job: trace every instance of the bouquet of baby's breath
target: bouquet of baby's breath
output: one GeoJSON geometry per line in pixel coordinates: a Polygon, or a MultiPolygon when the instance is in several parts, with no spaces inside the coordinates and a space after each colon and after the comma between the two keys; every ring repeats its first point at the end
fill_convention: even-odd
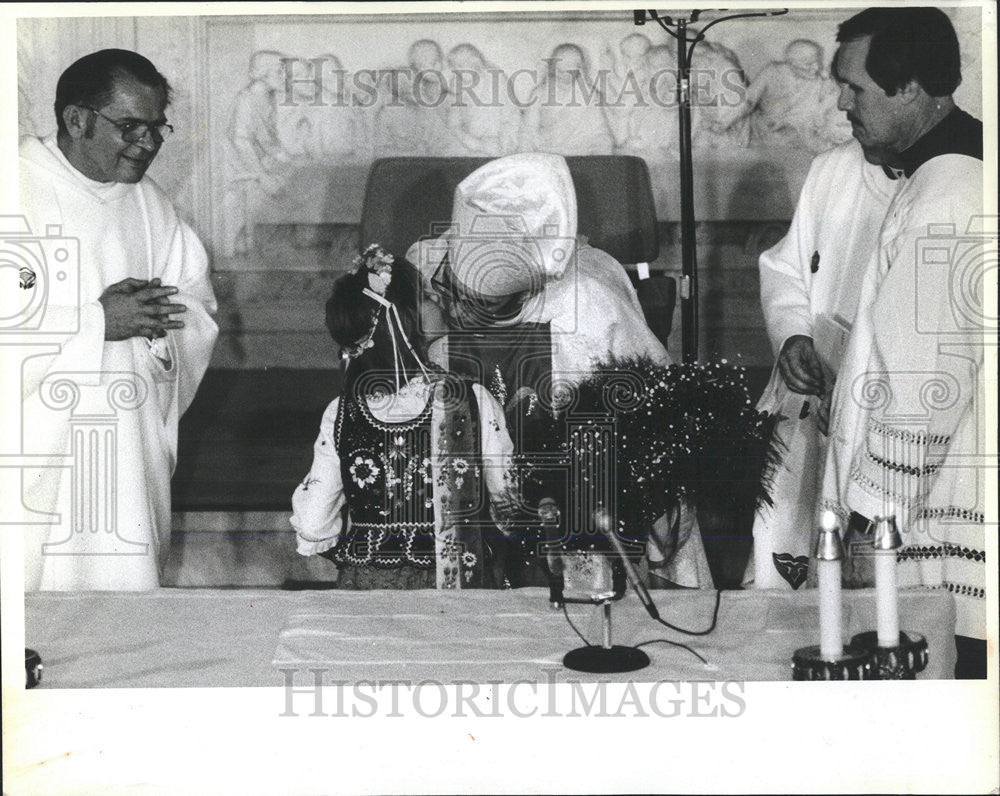
{"type": "Polygon", "coordinates": [[[560,411],[569,423],[568,455],[583,459],[592,455],[593,435],[586,430],[592,425],[603,425],[614,432],[605,436],[613,445],[614,468],[619,526],[644,527],[667,512],[682,496],[695,505],[730,512],[752,512],[760,503],[770,504],[769,488],[780,457],[779,442],[772,433],[776,418],[756,411],[744,369],[722,361],[664,366],[645,358],[616,359],[598,366],[593,376],[572,391],[560,411]]]}
{"type": "MultiPolygon", "coordinates": [[[[541,413],[549,427],[541,437],[550,441],[543,449],[519,458],[524,485],[530,485],[542,459],[551,472],[557,460],[560,471],[570,473],[563,509],[569,515],[567,548],[605,548],[604,539],[588,527],[592,522],[583,507],[597,508],[603,494],[609,496],[621,539],[638,552],[652,523],[672,510],[682,497],[694,505],[734,516],[749,516],[760,503],[770,504],[769,487],[780,458],[779,443],[772,431],[776,418],[756,411],[743,368],[720,362],[660,365],[647,358],[627,358],[603,362],[585,382],[571,387],[554,386],[550,413],[541,413]]],[[[740,523],[739,530],[749,529],[749,523],[740,523]]]]}

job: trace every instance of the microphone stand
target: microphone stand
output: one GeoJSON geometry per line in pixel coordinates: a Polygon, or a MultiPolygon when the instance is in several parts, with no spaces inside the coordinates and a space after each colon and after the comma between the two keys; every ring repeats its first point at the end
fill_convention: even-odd
{"type": "MultiPolygon", "coordinates": [[[[635,671],[649,666],[651,662],[647,654],[637,647],[617,645],[611,643],[611,600],[622,595],[618,594],[609,596],[600,595],[603,614],[601,647],[589,646],[572,650],[563,657],[563,665],[572,670],[588,672],[620,672],[635,671]]],[[[614,530],[610,516],[606,511],[599,509],[594,514],[595,527],[609,540],[619,563],[623,566],[626,579],[636,592],[647,611],[655,618],[659,618],[658,613],[614,530]]],[[[614,566],[609,559],[607,566],[614,566]]]]}
{"type": "MultiPolygon", "coordinates": [[[[562,664],[568,669],[590,673],[615,673],[637,671],[650,665],[651,661],[647,654],[637,647],[612,644],[611,607],[612,598],[601,599],[602,613],[602,645],[590,645],[570,650],[563,658],[562,664]]],[[[564,600],[564,602],[578,602],[575,600],[564,600]]]]}
{"type": "Polygon", "coordinates": [[[678,103],[681,207],[681,229],[682,275],[680,284],[682,357],[684,363],[696,362],[698,357],[698,282],[695,231],[691,121],[690,66],[695,47],[704,40],[706,31],[721,22],[742,18],[778,16],[787,13],[787,9],[770,11],[738,13],[719,18],[707,24],[699,31],[689,30],[688,26],[698,21],[704,10],[693,10],[689,16],[659,16],[655,10],[634,10],[634,25],[645,25],[646,14],[677,41],[677,83],[676,94],[678,103]]]}
{"type": "MultiPolygon", "coordinates": [[[[563,658],[562,663],[567,669],[590,673],[620,673],[640,670],[650,665],[651,661],[646,653],[636,647],[617,645],[612,642],[611,603],[624,595],[625,587],[615,573],[613,560],[608,556],[600,555],[589,557],[587,563],[592,566],[599,561],[603,574],[611,570],[610,588],[598,588],[592,583],[587,596],[565,596],[566,575],[580,577],[581,554],[564,556],[556,553],[551,556],[550,600],[553,606],[565,608],[566,603],[602,605],[602,641],[600,645],[592,644],[570,650],[563,658]]],[[[549,543],[559,536],[560,513],[554,500],[546,498],[539,503],[539,512],[550,535],[549,543]]],[[[609,524],[606,513],[601,512],[594,517],[599,529],[607,535],[609,524]]],[[[625,573],[631,583],[634,574],[626,568],[625,573]]],[[[627,566],[631,565],[626,558],[622,558],[627,566]]]]}

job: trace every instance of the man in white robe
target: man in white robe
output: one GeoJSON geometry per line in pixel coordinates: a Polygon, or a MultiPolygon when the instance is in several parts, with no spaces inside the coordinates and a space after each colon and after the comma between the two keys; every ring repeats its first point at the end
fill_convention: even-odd
{"type": "MultiPolygon", "coordinates": [[[[35,516],[49,515],[46,523],[25,526],[26,588],[30,590],[144,590],[157,588],[170,541],[170,480],[176,461],[178,419],[190,404],[209,361],[218,330],[210,315],[216,310],[205,250],[162,191],[145,173],[170,129],[164,117],[170,86],[146,58],[125,50],[103,50],[80,59],[59,78],[56,105],[59,133],[44,139],[24,138],[20,146],[20,208],[33,233],[77,242],[78,255],[66,260],[62,278],[79,279],[78,294],[45,307],[41,328],[48,346],[25,357],[22,369],[24,453],[40,463],[23,471],[23,504],[35,516]]],[[[47,264],[55,272],[60,257],[47,264]]]]}
{"type": "Polygon", "coordinates": [[[957,677],[986,677],[985,524],[985,476],[990,467],[983,421],[985,332],[987,321],[981,302],[987,287],[988,259],[982,257],[983,246],[996,239],[983,217],[982,123],[956,107],[951,95],[961,80],[958,40],[948,17],[938,9],[924,8],[870,8],[839,26],[835,74],[841,86],[840,104],[869,160],[888,164],[903,183],[889,207],[874,260],[864,280],[856,322],[833,400],[823,497],[857,528],[880,516],[895,516],[904,544],[898,555],[900,582],[948,589],[956,599],[957,677]]]}
{"type": "Polygon", "coordinates": [[[846,340],[854,320],[862,278],[876,247],[879,229],[897,184],[880,166],[868,163],[858,142],[853,139],[813,159],[788,234],[759,257],[761,298],[768,334],[777,358],[770,380],[758,404],[758,409],[780,416],[775,432],[783,445],[781,464],[775,474],[771,490],[773,505],[761,507],[754,519],[754,553],[744,579],[759,588],[798,588],[806,581],[811,533],[815,520],[826,448],[825,415],[846,340]]]}
{"type": "MultiPolygon", "coordinates": [[[[456,188],[451,231],[438,240],[417,242],[407,253],[407,258],[440,287],[441,270],[450,282],[443,291],[458,290],[465,298],[450,305],[456,329],[490,328],[485,337],[493,346],[520,345],[518,329],[547,327],[550,349],[543,352],[511,347],[501,358],[520,369],[516,381],[522,385],[535,381],[543,385],[550,379],[556,393],[586,380],[598,365],[613,358],[644,356],[664,365],[671,363],[667,351],[646,324],[640,303],[623,267],[614,258],[577,237],[576,193],[564,158],[555,154],[525,153],[494,160],[472,173],[456,188]],[[535,366],[546,371],[533,374],[535,366]]],[[[663,579],[680,586],[709,588],[713,585],[694,511],[686,507],[678,517],[661,519],[655,526],[655,539],[647,546],[648,562],[663,579]]],[[[507,408],[519,400],[518,391],[496,383],[501,374],[486,372],[481,378],[507,408]]],[[[454,363],[455,353],[449,336],[436,342],[430,353],[439,364],[454,363]]]]}

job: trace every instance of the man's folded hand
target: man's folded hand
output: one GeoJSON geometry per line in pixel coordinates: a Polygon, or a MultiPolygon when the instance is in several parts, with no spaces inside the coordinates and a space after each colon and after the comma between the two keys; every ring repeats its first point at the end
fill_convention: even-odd
{"type": "Polygon", "coordinates": [[[139,336],[150,338],[163,337],[169,330],[184,328],[181,320],[174,320],[169,316],[186,312],[187,308],[184,304],[171,302],[169,297],[179,292],[177,287],[162,285],[158,278],[151,281],[127,278],[109,286],[102,294],[99,300],[104,308],[106,341],[117,341],[139,336]]]}

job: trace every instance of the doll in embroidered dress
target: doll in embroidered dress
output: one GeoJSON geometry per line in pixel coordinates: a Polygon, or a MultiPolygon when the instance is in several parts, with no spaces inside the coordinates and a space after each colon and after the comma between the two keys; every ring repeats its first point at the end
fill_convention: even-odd
{"type": "Polygon", "coordinates": [[[330,557],[338,566],[340,588],[461,588],[498,586],[502,565],[492,555],[516,505],[511,442],[499,405],[484,387],[427,364],[427,345],[448,329],[435,303],[422,300],[419,273],[407,260],[395,258],[373,243],[355,262],[355,270],[338,279],[326,307],[326,324],[347,365],[343,394],[331,402],[323,417],[310,472],[293,493],[291,524],[296,528],[298,553],[330,557]]]}

